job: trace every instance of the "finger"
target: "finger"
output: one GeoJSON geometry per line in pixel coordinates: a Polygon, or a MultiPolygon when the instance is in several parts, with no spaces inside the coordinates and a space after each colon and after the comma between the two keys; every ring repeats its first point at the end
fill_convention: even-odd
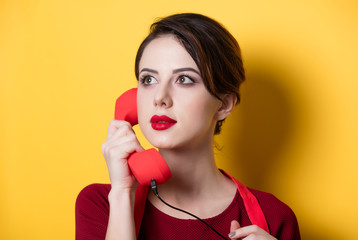
{"type": "Polygon", "coordinates": [[[240,228],[240,225],[238,221],[234,220],[231,222],[230,231],[231,232],[235,231],[235,230],[240,228]]]}
{"type": "Polygon", "coordinates": [[[121,147],[123,145],[127,144],[136,140],[136,137],[133,135],[125,135],[119,138],[113,138],[109,139],[105,142],[102,145],[102,150],[108,149],[108,150],[114,147],[121,147]]]}
{"type": "Polygon", "coordinates": [[[240,225],[238,221],[234,220],[231,222],[230,229],[229,238],[234,239],[238,239],[234,236],[236,235],[236,230],[240,228],[240,225]]]}
{"type": "MultiPolygon", "coordinates": [[[[139,141],[134,133],[133,133],[129,130],[123,130],[125,131],[119,130],[117,131],[122,131],[122,133],[115,133],[112,137],[111,139],[107,140],[104,144],[104,145],[109,147],[114,146],[123,146],[129,144],[133,142],[139,145],[140,145],[139,141]],[[118,136],[115,135],[119,134],[118,135],[118,136]]],[[[141,149],[139,148],[135,148],[135,150],[141,151],[141,149]]]]}
{"type": "Polygon", "coordinates": [[[109,157],[109,159],[116,158],[114,159],[121,158],[127,158],[131,153],[135,152],[139,152],[143,151],[143,148],[134,134],[130,135],[124,136],[122,138],[118,139],[112,139],[108,141],[105,142],[102,146],[102,153],[104,154],[105,158],[109,157]]]}
{"type": "Polygon", "coordinates": [[[111,138],[117,131],[120,127],[125,126],[129,126],[127,127],[131,128],[131,126],[128,122],[120,120],[114,120],[116,119],[112,120],[111,119],[108,129],[107,136],[107,140],[111,138]]]}
{"type": "Polygon", "coordinates": [[[126,122],[122,123],[124,122],[118,124],[119,128],[117,129],[115,133],[111,134],[113,135],[107,139],[106,143],[109,145],[119,145],[126,144],[133,141],[137,143],[135,150],[136,152],[140,152],[144,150],[144,149],[139,142],[135,133],[133,130],[131,125],[126,122]]]}
{"type": "Polygon", "coordinates": [[[110,164],[112,163],[110,162],[118,162],[116,161],[123,159],[121,160],[128,159],[128,158],[132,153],[136,152],[137,145],[135,142],[131,142],[121,146],[120,145],[112,146],[114,145],[110,146],[104,148],[103,154],[107,163],[110,164]]]}
{"type": "Polygon", "coordinates": [[[126,124],[119,126],[119,127],[111,136],[107,138],[107,141],[112,141],[112,140],[116,141],[124,137],[131,136],[135,136],[135,134],[132,129],[130,125],[127,125],[126,124]]]}
{"type": "Polygon", "coordinates": [[[265,231],[256,225],[249,225],[251,226],[242,227],[238,229],[237,229],[229,234],[229,237],[233,239],[246,237],[250,235],[255,233],[257,234],[261,234],[262,232],[266,233],[265,231]]]}

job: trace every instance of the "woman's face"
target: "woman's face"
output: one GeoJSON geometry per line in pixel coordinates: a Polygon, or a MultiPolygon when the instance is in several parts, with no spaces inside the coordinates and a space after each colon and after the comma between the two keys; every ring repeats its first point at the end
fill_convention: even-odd
{"type": "Polygon", "coordinates": [[[197,65],[181,44],[171,35],[166,35],[155,39],[150,42],[145,49],[139,64],[139,77],[138,94],[137,98],[139,125],[144,135],[151,144],[157,148],[168,149],[196,147],[211,141],[216,122],[219,121],[217,112],[221,105],[221,101],[211,95],[206,88],[202,79],[197,65]]]}

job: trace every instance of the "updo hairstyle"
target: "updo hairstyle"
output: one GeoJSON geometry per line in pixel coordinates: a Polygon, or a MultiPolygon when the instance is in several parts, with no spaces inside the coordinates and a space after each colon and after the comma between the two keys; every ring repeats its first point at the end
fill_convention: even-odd
{"type": "MultiPolygon", "coordinates": [[[[199,14],[189,13],[171,15],[161,19],[151,25],[149,34],[141,44],[136,55],[135,66],[135,74],[138,80],[139,70],[139,64],[145,47],[153,40],[164,35],[172,35],[176,37],[193,59],[199,68],[201,76],[207,89],[212,95],[221,100],[220,96],[224,94],[229,94],[234,93],[237,97],[237,103],[240,102],[239,88],[245,79],[245,73],[242,60],[240,48],[235,38],[218,22],[208,17],[199,14]]],[[[214,134],[219,134],[224,120],[219,120],[216,125],[214,134]]]]}

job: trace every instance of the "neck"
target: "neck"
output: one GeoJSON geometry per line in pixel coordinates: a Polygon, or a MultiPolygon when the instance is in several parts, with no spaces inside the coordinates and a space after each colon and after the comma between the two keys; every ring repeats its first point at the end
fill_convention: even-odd
{"type": "MultiPolygon", "coordinates": [[[[203,145],[201,147],[197,146],[190,148],[189,147],[178,149],[160,149],[160,153],[166,161],[172,173],[172,178],[164,184],[158,186],[159,195],[167,202],[175,206],[183,209],[203,218],[207,218],[215,216],[223,211],[231,203],[236,191],[236,187],[234,182],[222,174],[216,167],[213,150],[212,143],[203,145]]],[[[178,218],[187,218],[187,214],[181,213],[166,206],[158,200],[151,191],[148,197],[149,201],[161,211],[178,218]]]]}
{"type": "Polygon", "coordinates": [[[225,178],[216,167],[212,144],[207,144],[200,147],[196,146],[195,148],[183,150],[184,149],[160,149],[161,154],[168,164],[172,174],[172,178],[166,183],[158,187],[161,196],[167,198],[175,198],[171,200],[179,202],[184,201],[193,197],[198,198],[212,197],[215,193],[214,189],[220,188],[222,186],[222,182],[225,178]]]}

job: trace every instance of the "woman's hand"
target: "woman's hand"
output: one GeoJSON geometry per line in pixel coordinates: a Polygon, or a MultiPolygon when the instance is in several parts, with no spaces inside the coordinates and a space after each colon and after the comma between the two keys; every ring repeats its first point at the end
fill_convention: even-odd
{"type": "Polygon", "coordinates": [[[127,160],[131,153],[143,151],[143,150],[131,126],[128,122],[119,120],[112,120],[109,125],[106,142],[102,146],[102,152],[105,158],[107,165],[111,182],[111,189],[108,198],[110,206],[110,210],[106,236],[106,240],[119,239],[136,239],[136,233],[133,213],[134,205],[135,191],[138,185],[128,166],[127,160]]]}
{"type": "Polygon", "coordinates": [[[252,225],[244,227],[241,228],[239,223],[235,220],[234,219],[231,223],[229,238],[232,239],[236,239],[265,240],[277,240],[276,238],[270,235],[264,230],[256,225],[252,225]]]}
{"type": "Polygon", "coordinates": [[[106,142],[102,146],[102,152],[106,161],[109,173],[112,189],[130,190],[134,190],[137,186],[136,181],[130,170],[128,165],[127,160],[131,153],[136,152],[140,152],[144,150],[140,144],[131,126],[128,122],[119,120],[112,120],[109,125],[108,130],[106,142]]]}

